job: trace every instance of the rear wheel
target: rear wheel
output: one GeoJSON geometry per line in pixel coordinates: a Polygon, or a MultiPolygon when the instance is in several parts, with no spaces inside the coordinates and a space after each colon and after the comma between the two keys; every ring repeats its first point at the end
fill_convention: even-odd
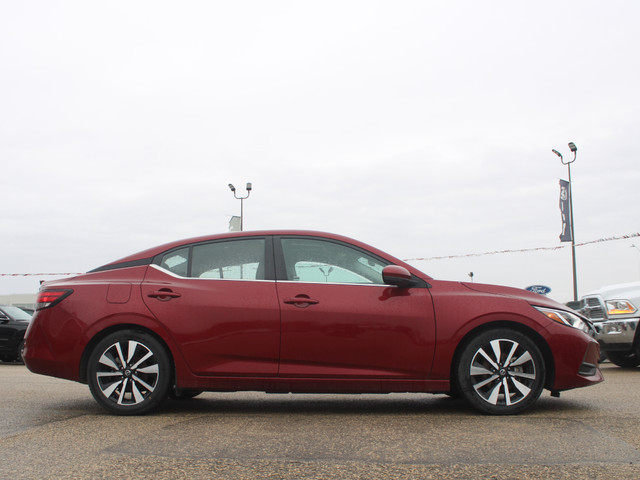
{"type": "Polygon", "coordinates": [[[625,368],[630,368],[637,367],[640,363],[640,359],[636,353],[632,352],[626,352],[610,351],[605,353],[610,361],[616,365],[625,368]]]}
{"type": "Polygon", "coordinates": [[[88,383],[94,399],[103,407],[111,412],[122,415],[136,415],[146,413],[159,405],[166,399],[171,383],[171,367],[168,354],[162,344],[149,334],[133,330],[123,330],[109,335],[97,344],[89,357],[88,372],[88,383]]]}
{"type": "Polygon", "coordinates": [[[522,333],[508,329],[494,329],[482,333],[473,339],[464,347],[457,366],[457,388],[472,406],[484,413],[497,415],[504,414],[517,414],[532,406],[538,399],[543,389],[545,376],[545,367],[542,355],[536,344],[522,333]]]}

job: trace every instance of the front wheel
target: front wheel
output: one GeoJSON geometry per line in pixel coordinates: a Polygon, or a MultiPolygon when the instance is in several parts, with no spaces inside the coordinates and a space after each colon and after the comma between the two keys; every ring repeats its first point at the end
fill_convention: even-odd
{"type": "Polygon", "coordinates": [[[109,411],[121,415],[137,415],[146,413],[159,405],[166,399],[171,383],[171,367],[169,356],[161,343],[149,334],[133,330],[123,330],[109,335],[97,344],[90,355],[88,366],[88,383],[94,399],[103,407],[109,411]]]}
{"type": "Polygon", "coordinates": [[[500,415],[517,414],[532,406],[540,396],[544,386],[545,374],[545,365],[542,355],[534,342],[522,333],[508,329],[495,329],[481,333],[470,341],[464,348],[457,364],[456,373],[457,388],[472,406],[486,414],[500,415]]]}

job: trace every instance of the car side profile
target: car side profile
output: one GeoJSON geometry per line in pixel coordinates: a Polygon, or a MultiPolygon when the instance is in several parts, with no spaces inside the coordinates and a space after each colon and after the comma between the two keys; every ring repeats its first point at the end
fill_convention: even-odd
{"type": "Polygon", "coordinates": [[[604,380],[598,368],[599,348],[588,320],[546,297],[514,288],[436,280],[400,260],[366,244],[335,234],[289,230],[227,233],[177,241],[143,251],[75,277],[44,283],[38,295],[36,313],[27,333],[23,357],[31,372],[87,383],[96,401],[110,412],[126,415],[147,413],[169,397],[191,397],[203,391],[235,391],[355,393],[428,392],[463,396],[475,409],[488,414],[517,414],[532,406],[545,388],[556,395],[561,391],[595,384],[604,380]]]}

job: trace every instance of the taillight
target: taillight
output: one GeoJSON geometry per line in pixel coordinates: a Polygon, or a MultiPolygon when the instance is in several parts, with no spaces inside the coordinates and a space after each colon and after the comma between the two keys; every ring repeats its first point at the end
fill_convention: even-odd
{"type": "Polygon", "coordinates": [[[48,308],[57,304],[72,293],[74,291],[70,289],[61,289],[59,290],[51,290],[39,291],[36,302],[36,310],[40,310],[48,308]]]}

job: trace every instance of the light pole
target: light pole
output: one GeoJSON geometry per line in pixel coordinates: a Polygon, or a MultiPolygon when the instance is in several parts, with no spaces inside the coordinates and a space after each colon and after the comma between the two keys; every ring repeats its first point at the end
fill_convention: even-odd
{"type": "MultiPolygon", "coordinates": [[[[640,248],[634,244],[633,244],[629,247],[634,248],[640,252],[640,248]]],[[[640,260],[639,262],[639,274],[640,272],[640,260]]]]}
{"type": "Polygon", "coordinates": [[[243,231],[243,200],[249,198],[252,188],[252,183],[250,183],[250,182],[246,184],[246,189],[247,193],[246,196],[238,196],[236,192],[236,189],[232,183],[228,184],[228,185],[230,189],[233,193],[235,198],[240,200],[241,202],[240,228],[240,231],[243,231]]]}
{"type": "Polygon", "coordinates": [[[568,190],[569,212],[569,225],[571,237],[572,260],[573,272],[573,287],[574,301],[578,301],[576,260],[575,249],[575,240],[574,221],[572,201],[571,171],[570,166],[576,159],[577,155],[577,147],[573,142],[569,142],[568,144],[570,151],[574,153],[574,159],[565,162],[561,153],[552,148],[552,152],[559,156],[563,165],[567,165],[568,171],[568,190]]]}

